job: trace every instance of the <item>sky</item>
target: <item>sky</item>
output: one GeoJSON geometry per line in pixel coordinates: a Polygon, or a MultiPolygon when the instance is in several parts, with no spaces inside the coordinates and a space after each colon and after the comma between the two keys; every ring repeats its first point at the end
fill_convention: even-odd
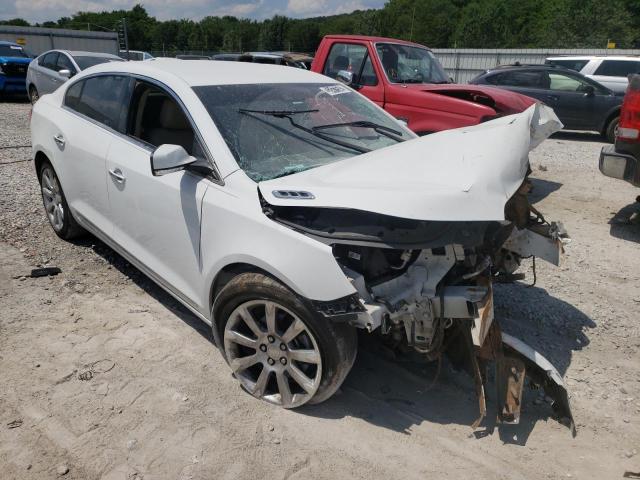
{"type": "Polygon", "coordinates": [[[260,20],[277,14],[300,18],[351,12],[358,9],[381,8],[386,0],[213,0],[0,0],[0,19],[22,18],[32,23],[55,20],[63,16],[69,16],[79,11],[98,11],[124,9],[129,9],[139,2],[146,8],[150,15],[162,20],[186,18],[194,20],[198,20],[208,15],[215,16],[229,15],[260,20]]]}

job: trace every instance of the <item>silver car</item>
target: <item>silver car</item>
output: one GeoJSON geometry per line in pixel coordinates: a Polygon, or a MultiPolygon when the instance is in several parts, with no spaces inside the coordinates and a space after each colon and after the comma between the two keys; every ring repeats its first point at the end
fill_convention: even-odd
{"type": "Polygon", "coordinates": [[[36,102],[40,96],[54,91],[65,82],[79,72],[94,65],[102,63],[124,60],[118,56],[106,53],[60,50],[50,50],[35,58],[29,65],[26,78],[26,86],[29,97],[32,103],[36,102]]]}

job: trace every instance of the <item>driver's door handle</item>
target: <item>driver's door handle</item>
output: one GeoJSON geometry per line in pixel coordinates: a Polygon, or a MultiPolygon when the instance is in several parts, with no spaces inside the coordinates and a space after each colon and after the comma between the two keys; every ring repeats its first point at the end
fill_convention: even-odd
{"type": "Polygon", "coordinates": [[[53,138],[56,143],[60,148],[64,147],[65,143],[64,137],[60,134],[58,135],[53,136],[53,138]]]}
{"type": "Polygon", "coordinates": [[[109,173],[116,182],[120,183],[124,183],[124,182],[126,178],[123,174],[121,170],[118,168],[114,168],[116,169],[111,169],[110,168],[109,173]]]}

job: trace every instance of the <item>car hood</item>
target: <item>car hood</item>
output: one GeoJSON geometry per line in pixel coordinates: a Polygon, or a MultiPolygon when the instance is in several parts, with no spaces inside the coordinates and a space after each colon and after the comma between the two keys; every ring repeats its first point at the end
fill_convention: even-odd
{"type": "Polygon", "coordinates": [[[28,64],[33,60],[32,58],[18,57],[14,57],[0,56],[0,63],[4,63],[23,64],[28,64]]]}
{"type": "Polygon", "coordinates": [[[359,210],[408,219],[432,221],[503,221],[505,203],[518,190],[528,171],[528,153],[547,137],[563,126],[550,108],[540,104],[535,104],[521,113],[503,117],[475,126],[440,132],[287,176],[258,183],[258,188],[265,201],[276,206],[338,208],[359,210]]]}
{"type": "Polygon", "coordinates": [[[399,87],[414,91],[421,91],[427,94],[434,94],[447,96],[471,102],[489,106],[502,115],[508,115],[522,112],[535,103],[536,99],[511,91],[488,86],[452,84],[406,84],[399,87]]]}

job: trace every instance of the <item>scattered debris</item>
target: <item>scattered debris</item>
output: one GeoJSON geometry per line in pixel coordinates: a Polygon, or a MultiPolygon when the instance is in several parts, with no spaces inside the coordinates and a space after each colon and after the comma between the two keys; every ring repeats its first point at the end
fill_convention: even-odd
{"type": "Polygon", "coordinates": [[[17,419],[12,421],[7,424],[9,429],[13,429],[22,426],[23,422],[23,420],[21,419],[17,419]]]}
{"type": "Polygon", "coordinates": [[[56,267],[45,267],[41,268],[32,269],[31,272],[30,277],[35,278],[49,276],[54,276],[59,274],[62,272],[60,268],[56,267]]]}
{"type": "Polygon", "coordinates": [[[58,475],[61,476],[62,476],[66,475],[69,471],[69,467],[65,465],[59,465],[56,470],[58,475]]]}

